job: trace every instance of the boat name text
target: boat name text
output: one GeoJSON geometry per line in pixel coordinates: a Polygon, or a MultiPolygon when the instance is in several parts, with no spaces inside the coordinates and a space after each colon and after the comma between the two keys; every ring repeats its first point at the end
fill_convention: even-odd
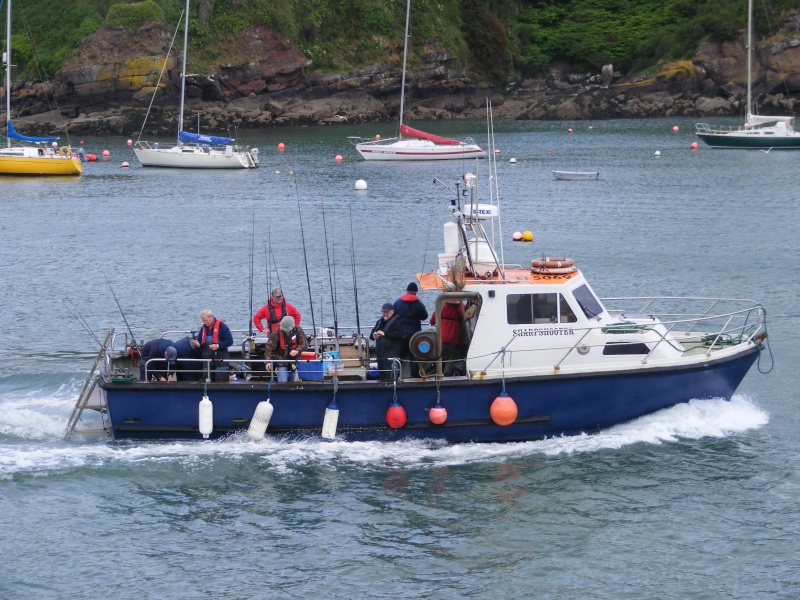
{"type": "Polygon", "coordinates": [[[575,335],[575,330],[571,328],[528,328],[524,329],[513,329],[513,336],[543,336],[566,335],[575,335]]]}

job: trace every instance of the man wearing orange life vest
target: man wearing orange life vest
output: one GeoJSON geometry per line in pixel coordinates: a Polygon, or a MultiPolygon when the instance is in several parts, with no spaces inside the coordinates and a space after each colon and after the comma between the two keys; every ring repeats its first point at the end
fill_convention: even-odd
{"type": "Polygon", "coordinates": [[[285,316],[280,322],[278,329],[271,333],[265,349],[265,354],[268,360],[283,361],[273,363],[276,369],[278,382],[296,381],[296,362],[299,358],[301,353],[307,349],[308,345],[306,336],[303,330],[295,324],[294,319],[290,316],[285,316]]]}
{"type": "Polygon", "coordinates": [[[301,315],[297,309],[285,300],[281,288],[275,288],[272,291],[270,300],[253,316],[253,322],[256,328],[261,332],[269,334],[277,330],[282,318],[286,316],[292,316],[295,326],[300,326],[301,315]],[[265,318],[269,324],[266,332],[262,322],[265,318]]]}
{"type": "Polygon", "coordinates": [[[210,309],[205,309],[199,314],[204,325],[198,333],[198,339],[192,340],[191,344],[196,348],[202,348],[203,352],[202,358],[210,361],[209,365],[211,380],[216,382],[229,381],[229,367],[226,361],[229,357],[228,349],[233,343],[232,333],[223,320],[216,319],[210,309]]]}

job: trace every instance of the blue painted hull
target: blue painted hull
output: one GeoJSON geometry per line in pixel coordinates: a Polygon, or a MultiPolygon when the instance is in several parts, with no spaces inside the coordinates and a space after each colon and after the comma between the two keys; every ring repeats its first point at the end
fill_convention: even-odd
{"type": "MultiPolygon", "coordinates": [[[[433,381],[412,381],[398,384],[396,394],[408,417],[405,427],[391,430],[386,424],[386,411],[394,395],[393,385],[374,382],[340,382],[336,398],[339,409],[338,435],[348,440],[396,440],[408,438],[438,439],[454,442],[490,442],[534,440],[552,436],[594,432],[693,399],[730,398],[756,358],[760,349],[755,345],[739,355],[698,365],[602,374],[534,376],[506,379],[506,392],[517,402],[518,418],[512,425],[498,426],[490,419],[490,405],[503,389],[500,381],[446,380],[440,384],[440,401],[447,410],[447,421],[442,425],[432,425],[427,412],[436,400],[436,387],[433,381]]],[[[101,383],[106,395],[109,419],[115,439],[150,439],[201,438],[198,428],[198,404],[203,395],[203,384],[188,383],[101,383]]],[[[270,400],[274,408],[267,435],[320,435],[326,407],[334,394],[330,381],[271,386],[270,400]]],[[[208,385],[208,395],[214,405],[214,438],[247,428],[257,404],[268,397],[266,383],[239,382],[208,385]]]]}

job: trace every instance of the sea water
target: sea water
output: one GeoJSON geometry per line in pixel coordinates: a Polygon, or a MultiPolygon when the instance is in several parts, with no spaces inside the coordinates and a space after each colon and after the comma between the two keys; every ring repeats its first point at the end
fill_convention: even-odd
{"type": "MultiPolygon", "coordinates": [[[[383,163],[362,162],[346,141],[347,135],[392,135],[388,124],[241,132],[239,141],[260,147],[260,170],[217,172],[141,169],[124,138],[85,138],[86,151],[111,158],[86,165],[82,178],[1,179],[0,257],[0,598],[216,597],[641,598],[798,597],[800,528],[797,392],[800,205],[794,153],[693,149],[692,121],[649,120],[554,123],[495,122],[496,177],[487,162],[383,163]],[[272,438],[255,443],[244,432],[216,441],[112,442],[101,436],[63,438],[66,424],[105,331],[111,326],[145,340],[165,329],[197,329],[200,309],[210,308],[234,329],[247,332],[250,316],[277,286],[302,313],[307,331],[334,322],[368,329],[418,272],[435,269],[452,193],[466,170],[478,174],[480,203],[499,197],[502,222],[486,226],[503,248],[504,262],[524,264],[540,255],[572,256],[600,296],[671,295],[754,298],[766,306],[770,347],[730,401],[697,400],[591,435],[512,444],[366,443],[272,438]],[[555,181],[551,170],[599,170],[599,181],[555,181]],[[514,230],[534,232],[534,243],[510,242],[514,230]],[[354,190],[358,179],[367,181],[367,191],[354,190]]],[[[440,134],[486,139],[483,122],[426,123],[440,134]]],[[[436,296],[421,293],[430,310],[436,296]]]]}

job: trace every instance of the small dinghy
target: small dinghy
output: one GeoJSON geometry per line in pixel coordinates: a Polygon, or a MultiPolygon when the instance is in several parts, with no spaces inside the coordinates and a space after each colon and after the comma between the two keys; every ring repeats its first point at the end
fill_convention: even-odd
{"type": "Polygon", "coordinates": [[[599,179],[599,172],[589,171],[558,171],[554,170],[553,174],[556,180],[570,180],[574,181],[593,180],[599,179]]]}

